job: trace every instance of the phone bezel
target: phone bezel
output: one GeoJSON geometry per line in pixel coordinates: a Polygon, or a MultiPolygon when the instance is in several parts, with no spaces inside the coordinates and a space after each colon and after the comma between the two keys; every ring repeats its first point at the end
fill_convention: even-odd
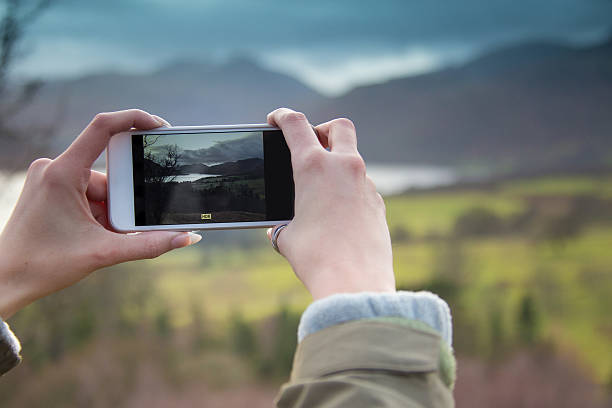
{"type": "Polygon", "coordinates": [[[134,232],[158,230],[185,231],[260,228],[270,227],[290,222],[290,220],[203,224],[157,225],[135,226],[133,167],[132,162],[132,135],[186,133],[241,131],[260,131],[279,130],[279,128],[266,124],[240,124],[238,125],[182,126],[172,127],[162,127],[150,130],[141,130],[125,132],[115,135],[111,138],[107,147],[106,159],[107,183],[107,205],[109,222],[113,229],[120,232],[134,232]]]}

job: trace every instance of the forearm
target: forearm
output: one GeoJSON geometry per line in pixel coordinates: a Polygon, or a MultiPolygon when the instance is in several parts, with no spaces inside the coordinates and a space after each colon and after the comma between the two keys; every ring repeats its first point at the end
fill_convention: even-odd
{"type": "Polygon", "coordinates": [[[34,300],[33,285],[28,283],[24,276],[26,276],[31,268],[30,262],[33,257],[26,254],[22,253],[21,249],[10,243],[4,236],[4,231],[0,236],[0,269],[0,319],[6,320],[19,310],[34,300]]]}
{"type": "Polygon", "coordinates": [[[11,253],[2,246],[2,237],[0,234],[0,254],[4,254],[0,259],[0,319],[5,320],[14,314],[19,308],[22,302],[21,298],[23,297],[21,292],[18,288],[16,284],[19,278],[19,269],[11,259],[11,253]]]}
{"type": "Polygon", "coordinates": [[[378,406],[387,407],[408,406],[447,407],[453,405],[452,390],[455,374],[454,359],[451,348],[451,330],[450,313],[445,302],[431,294],[406,292],[394,294],[371,294],[337,295],[312,304],[303,315],[299,332],[300,341],[296,354],[290,382],[282,388],[277,401],[279,407],[303,407],[378,406]]]}

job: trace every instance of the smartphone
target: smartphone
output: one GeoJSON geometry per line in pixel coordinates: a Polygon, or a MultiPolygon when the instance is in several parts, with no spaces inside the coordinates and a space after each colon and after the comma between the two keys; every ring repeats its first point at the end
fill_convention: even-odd
{"type": "Polygon", "coordinates": [[[294,188],[290,154],[281,129],[263,124],[244,125],[167,127],[152,130],[124,132],[112,137],[107,148],[108,206],[109,222],[115,230],[125,232],[156,230],[194,230],[268,227],[292,220],[294,211],[294,188]]]}

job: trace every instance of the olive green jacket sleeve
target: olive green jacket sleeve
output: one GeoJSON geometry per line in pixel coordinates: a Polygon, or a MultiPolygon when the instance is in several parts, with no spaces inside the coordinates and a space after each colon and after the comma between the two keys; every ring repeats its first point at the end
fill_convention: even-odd
{"type": "Polygon", "coordinates": [[[407,321],[403,325],[394,321],[376,320],[359,320],[326,328],[307,337],[300,343],[296,352],[290,381],[282,387],[276,405],[281,408],[315,407],[319,408],[344,407],[454,407],[451,385],[453,379],[442,372],[454,372],[454,366],[445,352],[439,336],[432,331],[407,321]]]}

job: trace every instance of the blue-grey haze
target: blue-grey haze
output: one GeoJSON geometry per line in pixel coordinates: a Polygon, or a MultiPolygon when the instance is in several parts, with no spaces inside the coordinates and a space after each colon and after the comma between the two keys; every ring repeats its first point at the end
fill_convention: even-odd
{"type": "Polygon", "coordinates": [[[176,59],[212,60],[219,61],[238,54],[250,56],[266,66],[294,75],[322,91],[337,92],[359,83],[379,81],[388,77],[426,71],[467,58],[485,49],[502,44],[536,38],[573,42],[597,41],[612,30],[612,0],[465,0],[448,2],[428,0],[384,0],[380,1],[328,0],[295,1],[251,0],[59,0],[30,28],[22,49],[24,56],[17,68],[20,75],[44,77],[82,75],[89,72],[110,70],[149,71],[176,59]]]}

